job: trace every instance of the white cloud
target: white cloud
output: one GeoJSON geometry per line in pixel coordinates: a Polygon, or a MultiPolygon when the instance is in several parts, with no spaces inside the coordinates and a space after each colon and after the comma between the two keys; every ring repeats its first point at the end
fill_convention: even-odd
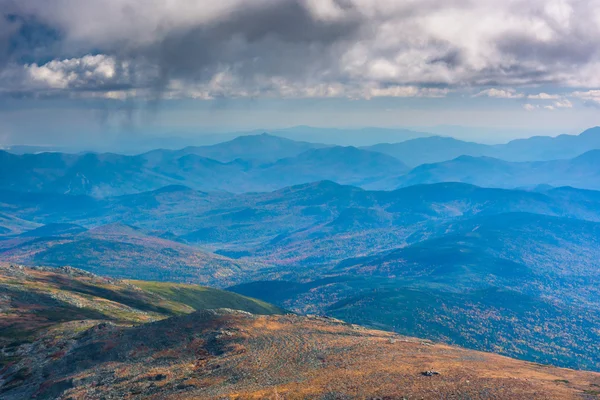
{"type": "Polygon", "coordinates": [[[572,108],[573,106],[573,104],[567,99],[563,99],[553,103],[553,106],[556,108],[572,108]]]}
{"type": "Polygon", "coordinates": [[[485,96],[494,98],[513,99],[517,99],[522,98],[526,95],[519,93],[514,89],[501,89],[492,88],[481,91],[473,97],[478,97],[485,96]]]}
{"type": "Polygon", "coordinates": [[[393,86],[384,88],[378,87],[361,90],[365,92],[367,98],[376,97],[424,97],[437,98],[444,97],[449,93],[449,89],[427,88],[421,88],[413,86],[393,86]]]}
{"type": "Polygon", "coordinates": [[[86,85],[93,81],[97,84],[108,83],[115,77],[116,71],[116,60],[112,57],[101,55],[87,55],[81,58],[74,58],[62,60],[54,60],[42,65],[32,64],[24,66],[26,77],[30,83],[39,88],[60,89],[64,89],[81,85],[86,85]]]}
{"type": "Polygon", "coordinates": [[[542,92],[542,93],[537,94],[533,94],[527,95],[528,100],[529,99],[538,100],[554,100],[559,99],[562,97],[560,95],[554,94],[550,94],[542,92]]]}
{"type": "Polygon", "coordinates": [[[368,99],[379,97],[395,97],[399,98],[414,97],[440,98],[448,95],[450,89],[430,88],[422,88],[415,86],[401,86],[397,85],[385,87],[377,84],[361,85],[354,86],[335,83],[324,83],[302,84],[276,77],[262,77],[256,87],[249,90],[233,75],[227,72],[222,72],[206,83],[190,85],[182,81],[173,82],[165,91],[168,98],[191,98],[207,100],[222,97],[242,98],[247,97],[253,98],[260,96],[276,98],[335,98],[368,99]]]}
{"type": "Polygon", "coordinates": [[[568,108],[572,108],[573,104],[567,99],[563,99],[561,100],[553,102],[551,105],[544,105],[542,106],[534,104],[528,103],[523,105],[523,108],[527,111],[533,111],[540,108],[548,110],[554,110],[568,108]]]}
{"type": "Polygon", "coordinates": [[[600,106],[600,90],[595,89],[597,90],[582,91],[578,91],[571,93],[571,96],[583,100],[592,104],[600,106]]]}
{"type": "Polygon", "coordinates": [[[150,96],[153,83],[157,77],[157,69],[141,64],[133,64],[127,61],[119,61],[113,56],[99,54],[59,60],[53,60],[44,64],[35,63],[23,65],[12,64],[0,72],[0,93],[16,93],[26,95],[58,95],[72,97],[87,97],[113,99],[121,99],[150,96]]]}

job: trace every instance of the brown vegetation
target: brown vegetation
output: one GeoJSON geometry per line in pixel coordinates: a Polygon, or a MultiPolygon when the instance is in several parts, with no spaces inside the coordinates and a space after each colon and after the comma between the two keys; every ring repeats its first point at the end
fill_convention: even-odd
{"type": "Polygon", "coordinates": [[[400,336],[390,333],[366,329],[324,317],[276,316],[257,316],[242,312],[222,310],[199,312],[133,328],[106,325],[98,326],[65,341],[46,339],[45,345],[0,376],[9,387],[2,395],[10,400],[36,393],[42,398],[52,393],[66,399],[129,398],[134,399],[306,399],[377,399],[595,399],[594,391],[600,383],[600,374],[555,368],[400,336]],[[29,379],[11,384],[11,376],[24,369],[29,371],[29,379]],[[63,345],[67,353],[59,361],[47,356],[63,345]],[[426,377],[423,371],[439,372],[426,377]]]}

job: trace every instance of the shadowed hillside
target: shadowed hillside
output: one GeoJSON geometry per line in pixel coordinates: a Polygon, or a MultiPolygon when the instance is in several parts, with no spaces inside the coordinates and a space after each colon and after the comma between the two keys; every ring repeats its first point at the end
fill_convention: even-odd
{"type": "Polygon", "coordinates": [[[55,266],[68,265],[84,269],[91,272],[122,278],[153,280],[171,280],[182,282],[224,285],[228,282],[238,282],[244,280],[245,274],[253,268],[253,263],[232,260],[225,257],[209,253],[181,243],[158,237],[148,235],[133,227],[122,224],[110,224],[79,233],[36,237],[31,235],[0,241],[0,251],[4,261],[30,265],[42,265],[55,266]]]}

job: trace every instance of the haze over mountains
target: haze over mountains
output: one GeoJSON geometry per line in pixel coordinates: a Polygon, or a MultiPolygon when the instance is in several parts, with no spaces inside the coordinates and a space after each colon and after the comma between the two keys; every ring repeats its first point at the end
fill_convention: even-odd
{"type": "Polygon", "coordinates": [[[23,154],[45,152],[64,152],[69,153],[92,152],[113,152],[124,154],[133,155],[158,149],[178,150],[187,147],[206,147],[218,144],[241,137],[261,135],[266,132],[274,136],[302,142],[324,143],[328,145],[351,146],[368,146],[380,143],[394,143],[417,138],[432,136],[431,133],[399,128],[384,128],[370,127],[355,129],[322,128],[307,126],[296,126],[289,128],[216,133],[200,132],[196,130],[170,134],[166,136],[146,134],[142,135],[124,135],[106,139],[94,144],[82,144],[78,145],[71,143],[60,145],[26,145],[14,144],[0,145],[1,149],[17,154],[23,154]]]}
{"type": "Polygon", "coordinates": [[[222,142],[217,144],[206,146],[187,147],[180,150],[171,151],[157,150],[144,154],[144,158],[149,159],[155,157],[158,159],[175,159],[191,154],[216,160],[223,163],[231,162],[237,159],[256,160],[265,162],[270,161],[275,161],[283,158],[294,157],[308,150],[327,147],[323,144],[295,141],[263,133],[263,134],[236,137],[230,141],[222,142]]]}
{"type": "Polygon", "coordinates": [[[517,139],[506,144],[494,145],[487,145],[454,139],[450,137],[434,136],[415,139],[393,144],[385,143],[368,147],[369,150],[376,151],[391,155],[402,160],[412,167],[422,164],[436,163],[450,160],[461,156],[488,157],[515,162],[524,161],[545,161],[574,158],[588,151],[600,148],[600,127],[595,127],[587,130],[578,135],[560,135],[556,137],[537,136],[526,139],[517,139]]]}
{"type": "Polygon", "coordinates": [[[39,153],[22,155],[0,152],[0,258],[6,262],[26,265],[69,266],[117,278],[212,285],[259,299],[298,313],[317,313],[341,318],[347,321],[553,365],[600,371],[597,322],[600,318],[600,252],[600,191],[600,160],[598,127],[577,136],[532,139],[491,147],[436,136],[365,148],[301,142],[266,134],[238,138],[216,145],[175,150],[158,149],[140,155],[39,153]]]}
{"type": "Polygon", "coordinates": [[[453,160],[432,164],[425,164],[415,168],[394,182],[385,182],[383,186],[391,185],[408,186],[416,184],[444,182],[461,182],[484,186],[513,188],[518,187],[534,187],[539,185],[560,186],[570,186],[591,189],[600,189],[600,150],[591,150],[573,159],[548,161],[524,162],[509,162],[489,157],[483,157],[461,156],[453,160]]]}
{"type": "Polygon", "coordinates": [[[187,148],[180,151],[158,150],[136,156],[127,156],[107,153],[103,154],[88,153],[81,155],[50,153],[15,155],[0,151],[0,162],[5,172],[0,178],[0,187],[11,190],[81,194],[90,194],[99,197],[152,190],[172,184],[181,184],[203,190],[220,190],[236,192],[273,190],[291,185],[326,179],[334,179],[340,183],[360,185],[364,183],[400,175],[408,170],[402,162],[388,155],[350,147],[327,147],[323,145],[296,142],[268,135],[261,135],[252,137],[242,137],[223,144],[204,148],[187,148]],[[218,161],[204,156],[208,154],[224,161],[218,161]]]}
{"type": "Polygon", "coordinates": [[[0,188],[17,191],[89,194],[98,197],[137,193],[176,184],[206,191],[250,192],[274,190],[288,186],[323,180],[332,180],[339,183],[374,189],[387,190],[415,184],[458,181],[484,186],[513,188],[543,185],[599,189],[600,166],[599,162],[600,128],[593,128],[577,136],[564,135],[554,138],[539,137],[511,142],[505,145],[492,146],[463,142],[448,138],[437,137],[421,138],[395,144],[382,144],[365,148],[330,146],[317,143],[299,142],[266,134],[240,137],[224,143],[202,147],[190,147],[180,150],[157,150],[134,156],[89,153],[79,155],[59,153],[46,153],[17,155],[0,151],[0,163],[3,172],[0,178],[0,188]]]}

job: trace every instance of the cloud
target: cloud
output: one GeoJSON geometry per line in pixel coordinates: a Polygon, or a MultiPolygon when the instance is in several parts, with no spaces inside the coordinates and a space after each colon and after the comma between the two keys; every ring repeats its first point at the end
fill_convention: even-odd
{"type": "MultiPolygon", "coordinates": [[[[367,0],[224,0],[217,1],[164,0],[0,0],[5,17],[0,19],[0,84],[5,93],[75,93],[110,97],[147,96],[213,98],[225,96],[339,97],[414,96],[442,96],[453,90],[473,87],[489,97],[518,98],[525,97],[516,91],[486,88],[546,84],[590,89],[600,86],[600,42],[600,0],[425,0],[419,1],[367,0]]],[[[555,98],[530,97],[541,100],[559,100],[555,98]]]]}
{"type": "Polygon", "coordinates": [[[553,103],[553,106],[556,108],[572,108],[573,106],[573,104],[567,99],[563,99],[553,103]]]}
{"type": "Polygon", "coordinates": [[[514,89],[501,89],[491,88],[481,91],[473,97],[478,97],[485,96],[494,98],[513,99],[523,98],[526,95],[519,93],[514,89]]]}
{"type": "Polygon", "coordinates": [[[578,98],[582,100],[588,105],[596,107],[600,107],[600,90],[596,90],[582,91],[576,91],[571,93],[571,97],[578,98]]]}
{"type": "Polygon", "coordinates": [[[22,65],[12,65],[0,72],[0,91],[14,95],[25,96],[52,96],[68,94],[73,97],[99,97],[117,99],[124,99],[126,93],[134,95],[145,91],[149,94],[154,81],[158,75],[156,70],[152,73],[151,68],[133,65],[126,61],[121,61],[114,57],[100,54],[60,60],[53,60],[43,64],[34,63],[22,65]]]}
{"type": "MultiPolygon", "coordinates": [[[[491,88],[482,91],[474,95],[474,97],[479,97],[484,96],[493,98],[510,99],[519,99],[526,98],[532,100],[555,100],[552,105],[547,105],[543,107],[550,110],[558,108],[572,108],[573,104],[567,99],[560,95],[544,93],[544,92],[536,94],[527,94],[521,93],[512,88],[503,89],[491,88]]],[[[523,107],[529,111],[540,107],[527,103],[523,107]]]]}
{"type": "Polygon", "coordinates": [[[529,99],[538,100],[554,100],[559,99],[562,97],[560,95],[554,94],[550,94],[542,92],[542,93],[537,94],[533,94],[527,95],[528,100],[529,99]]]}
{"type": "Polygon", "coordinates": [[[567,99],[561,99],[561,100],[553,102],[552,104],[542,106],[529,103],[524,104],[523,107],[526,111],[534,111],[534,110],[542,108],[548,110],[555,110],[559,109],[572,108],[573,104],[567,99]]]}
{"type": "MultiPolygon", "coordinates": [[[[123,100],[134,98],[152,99],[155,94],[156,84],[161,78],[159,70],[145,67],[140,63],[123,62],[114,57],[103,55],[87,55],[83,57],[60,60],[54,60],[42,65],[36,63],[19,66],[0,75],[3,91],[21,95],[54,96],[58,93],[66,93],[73,97],[96,98],[123,100]]],[[[170,79],[160,87],[161,96],[166,99],[180,99],[185,98],[206,100],[220,98],[253,98],[260,97],[283,98],[322,98],[345,97],[353,99],[368,99],[378,97],[425,97],[436,98],[445,97],[451,90],[447,88],[432,88],[407,85],[380,84],[376,82],[348,82],[344,84],[337,82],[299,82],[285,77],[263,75],[254,77],[250,87],[244,79],[229,69],[223,69],[206,80],[170,79]]]]}
{"type": "Polygon", "coordinates": [[[56,89],[75,88],[81,86],[101,86],[113,81],[117,74],[116,70],[117,66],[114,58],[101,55],[93,56],[89,55],[78,59],[70,59],[58,61],[52,61],[41,66],[34,64],[24,66],[26,76],[30,84],[39,86],[45,88],[56,89]]]}

